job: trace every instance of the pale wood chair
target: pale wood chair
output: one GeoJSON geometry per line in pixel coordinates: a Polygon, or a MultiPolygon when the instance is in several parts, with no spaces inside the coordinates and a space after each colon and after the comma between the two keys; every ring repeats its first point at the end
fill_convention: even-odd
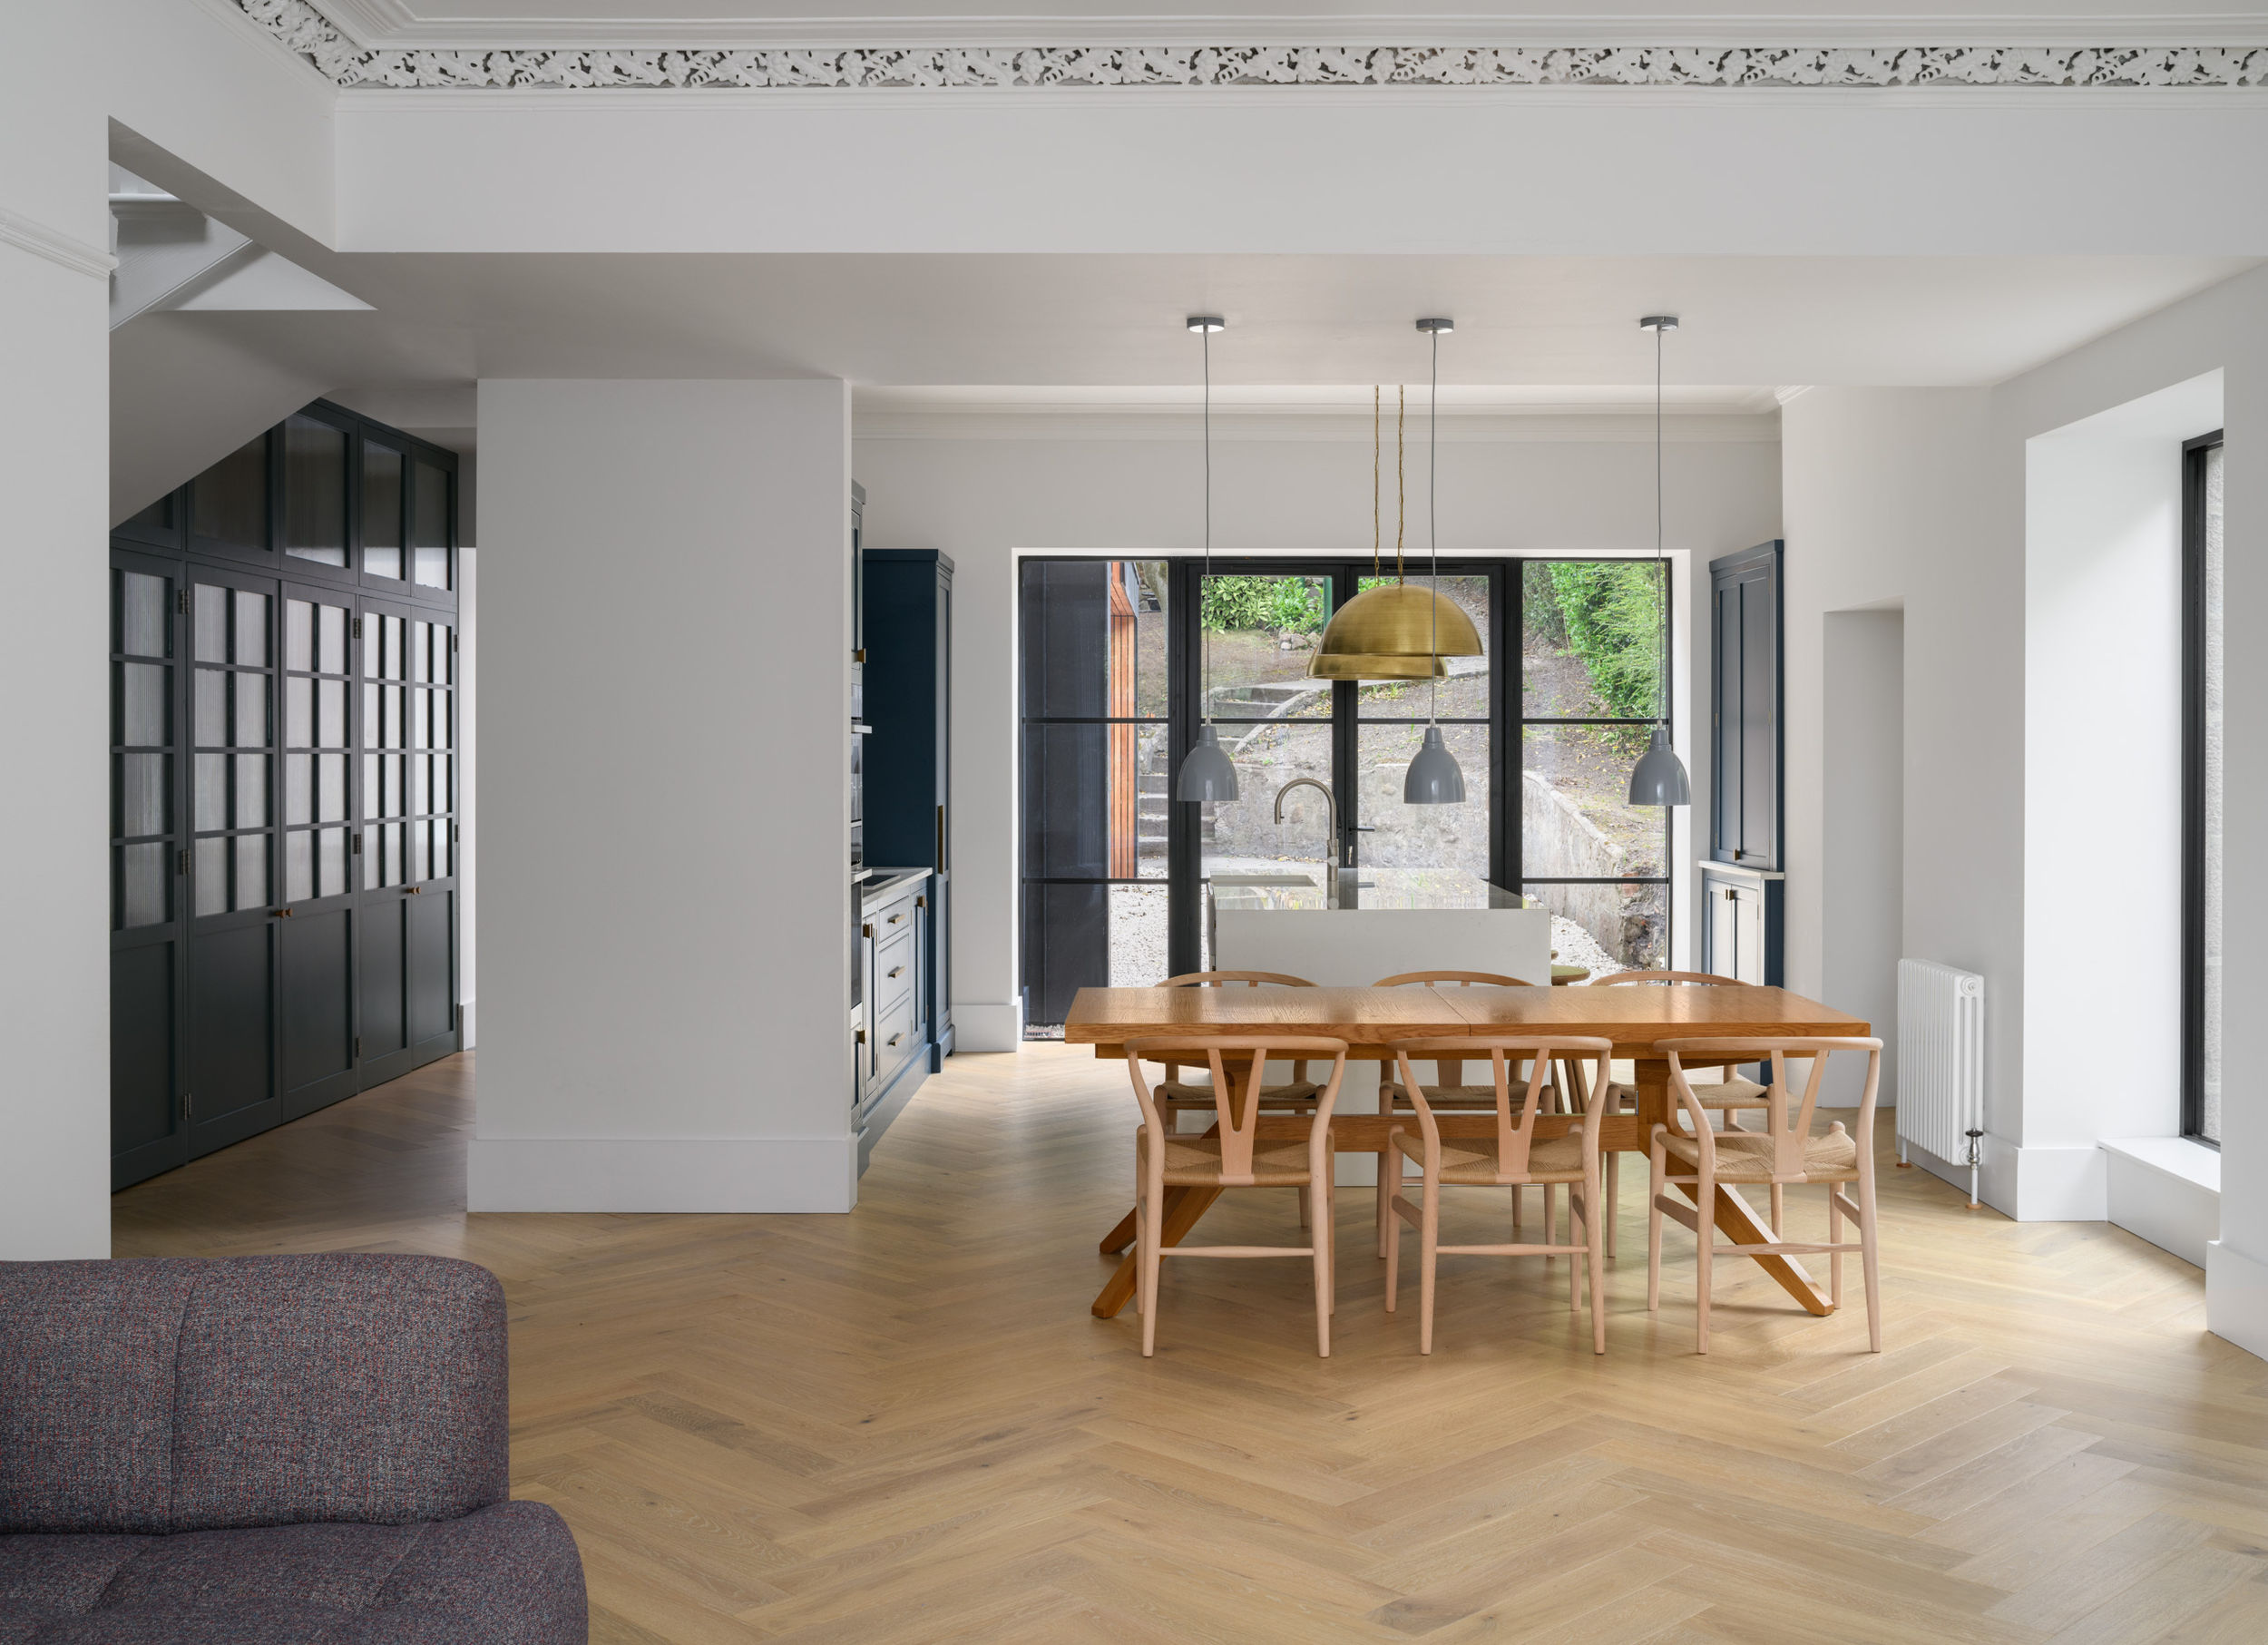
{"type": "Polygon", "coordinates": [[[1882,1351],[1875,1185],[1872,1136],[1882,1041],[1855,1038],[1756,1037],[1738,1040],[1687,1039],[1658,1043],[1667,1059],[1671,1092],[1694,1129],[1689,1132],[1657,1123],[1650,1140],[1648,1309],[1658,1311],[1663,1219],[1667,1215],[1696,1233],[1697,1352],[1707,1353],[1713,1259],[1718,1254],[1749,1258],[1829,1254],[1831,1301],[1841,1304],[1843,1256],[1855,1249],[1862,1258],[1872,1351],[1882,1351]],[[1823,1243],[1789,1242],[1775,1213],[1773,1243],[1717,1245],[1715,1197],[1742,1185],[1765,1185],[1778,1190],[1792,1184],[1825,1186],[1827,1237],[1823,1243]],[[1681,1062],[1686,1055],[1713,1062],[1729,1051],[1770,1064],[1764,1130],[1716,1132],[1681,1062]],[[1863,1053],[1869,1061],[1853,1134],[1835,1121],[1824,1134],[1813,1135],[1811,1127],[1829,1057],[1836,1053],[1863,1053]],[[1810,1072],[1799,1101],[1791,1099],[1785,1063],[1790,1057],[1810,1058],[1810,1072]],[[1687,1207],[1667,1191],[1677,1183],[1693,1186],[1696,1204],[1687,1207]],[[1857,1222],[1860,1238],[1854,1244],[1841,1239],[1844,1216],[1857,1222]],[[1856,1183],[1855,1202],[1842,1188],[1856,1183]]]}
{"type": "Polygon", "coordinates": [[[1611,1043],[1596,1037],[1542,1034],[1413,1040],[1395,1046],[1398,1083],[1411,1100],[1417,1133],[1396,1122],[1388,1132],[1398,1156],[1417,1160],[1422,1169],[1422,1205],[1413,1206],[1397,1187],[1389,1200],[1386,1311],[1396,1310],[1401,1225],[1405,1219],[1418,1228],[1421,1251],[1420,1353],[1432,1352],[1437,1258],[1442,1253],[1581,1258],[1570,1266],[1570,1312],[1580,1307],[1585,1268],[1589,1270],[1594,1352],[1605,1352],[1600,1142],[1611,1043]],[[1569,1200],[1568,1242],[1554,1244],[1549,1225],[1540,1243],[1442,1246],[1438,1239],[1441,1195],[1443,1186],[1517,1187],[1544,1183],[1567,1187],[1569,1200]],[[1491,1136],[1443,1138],[1430,1092],[1415,1073],[1412,1057],[1445,1057],[1452,1053],[1467,1059],[1488,1058],[1495,1129],[1491,1136]],[[1554,1066],[1579,1067],[1587,1060],[1595,1065],[1579,1129],[1552,1139],[1539,1139],[1537,1123],[1554,1066]],[[1523,1062],[1529,1069],[1517,1098],[1512,1086],[1523,1062]]]}
{"type": "Polygon", "coordinates": [[[1218,1036],[1156,1035],[1128,1041],[1124,1049],[1143,1123],[1137,1136],[1137,1304],[1142,1318],[1142,1354],[1153,1356],[1162,1257],[1265,1258],[1309,1257],[1314,1268],[1318,1356],[1328,1357],[1333,1295],[1331,1116],[1344,1071],[1347,1044],[1335,1038],[1276,1033],[1218,1036]],[[1321,1203],[1305,1247],[1163,1245],[1163,1194],[1168,1188],[1227,1189],[1241,1187],[1287,1187],[1320,1194],[1321,1203]],[[1303,1140],[1265,1136],[1261,1079],[1267,1060],[1286,1057],[1330,1061],[1328,1077],[1317,1089],[1303,1140]],[[1202,1137],[1174,1133],[1142,1069],[1144,1062],[1199,1062],[1209,1069],[1216,1129],[1202,1137]]]}
{"type": "MultiPolygon", "coordinates": [[[[1492,1086],[1461,1084],[1461,1072],[1455,1058],[1435,1061],[1436,1082],[1428,1090],[1437,1111],[1485,1111],[1495,1104],[1492,1086]]],[[[1372,986],[1533,986],[1522,979],[1501,974],[1453,969],[1406,972],[1380,979],[1372,986]]],[[[1379,1258],[1387,1256],[1390,1199],[1402,1167],[1402,1158],[1390,1148],[1379,1151],[1376,1172],[1376,1229],[1379,1258]]],[[[1383,1114],[1412,1111],[1389,1066],[1382,1070],[1379,1111],[1383,1114]]],[[[1541,1189],[1547,1235],[1555,1220],[1554,1187],[1547,1184],[1541,1189]]],[[[1510,1195],[1515,1229],[1522,1226],[1521,1188],[1515,1188],[1510,1195]]],[[[1563,1111],[1566,1104],[1555,1088],[1546,1088],[1547,1111],[1563,1111]]]]}
{"type": "MultiPolygon", "coordinates": [[[[1717,1070],[1718,1081],[1694,1088],[1704,1110],[1723,1115],[1723,1123],[1728,1130],[1735,1127],[1735,1114],[1743,1110],[1761,1110],[1764,1106],[1764,1087],[1735,1073],[1733,1065],[1727,1063],[1717,1070]]],[[[1590,986],[1640,984],[1686,985],[1739,985],[1738,979],[1716,974],[1667,970],[1638,970],[1613,974],[1592,980],[1590,986]]],[[[1608,1088],[1618,1113],[1637,1111],[1636,1086],[1616,1082],[1608,1088]]],[[[1619,1212],[1618,1155],[1609,1155],[1606,1190],[1608,1206],[1619,1212]]],[[[1774,1190],[1773,1215],[1775,1227],[1782,1210],[1778,1189],[1774,1190]]],[[[1608,1255],[1614,1255],[1613,1215],[1608,1217],[1608,1255]]]]}
{"type": "MultiPolygon", "coordinates": [[[[1156,984],[1159,987],[1222,987],[1235,983],[1253,987],[1264,984],[1300,987],[1315,987],[1310,980],[1287,974],[1249,970],[1218,970],[1178,974],[1156,984]]],[[[1260,1095],[1263,1111],[1300,1114],[1312,1112],[1319,1088],[1308,1076],[1308,1065],[1303,1061],[1295,1063],[1293,1081],[1263,1085],[1260,1095]]],[[[1179,1080],[1179,1065],[1166,1064],[1167,1078],[1158,1087],[1160,1111],[1175,1116],[1189,1111],[1210,1115],[1215,1110],[1214,1092],[1205,1083],[1179,1080]]],[[[1312,1211],[1310,1195],[1304,1188],[1296,1197],[1300,1227],[1310,1227],[1312,1211]]]]}

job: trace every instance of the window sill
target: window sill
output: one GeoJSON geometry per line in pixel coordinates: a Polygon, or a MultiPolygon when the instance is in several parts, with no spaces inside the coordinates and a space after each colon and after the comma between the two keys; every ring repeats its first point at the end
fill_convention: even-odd
{"type": "Polygon", "coordinates": [[[2182,1182],[2218,1194],[2221,1188],[2221,1156],[2218,1150],[2185,1138],[2159,1137],[2101,1141],[2099,1146],[2108,1152],[2156,1170],[2182,1182]]]}

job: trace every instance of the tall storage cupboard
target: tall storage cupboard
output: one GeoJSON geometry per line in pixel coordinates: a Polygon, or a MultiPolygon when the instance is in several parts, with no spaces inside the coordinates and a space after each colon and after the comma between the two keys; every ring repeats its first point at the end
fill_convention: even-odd
{"type": "Polygon", "coordinates": [[[867,724],[864,788],[865,859],[869,864],[932,869],[922,979],[932,1036],[932,1069],[954,1050],[951,966],[953,893],[951,868],[951,664],[953,562],[936,551],[866,549],[863,552],[865,694],[867,724]]]}

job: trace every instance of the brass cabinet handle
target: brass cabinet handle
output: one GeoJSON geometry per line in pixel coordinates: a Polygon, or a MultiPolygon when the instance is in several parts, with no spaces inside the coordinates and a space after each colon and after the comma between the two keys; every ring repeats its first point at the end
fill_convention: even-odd
{"type": "Polygon", "coordinates": [[[887,973],[887,976],[894,979],[904,973],[905,967],[902,964],[893,968],[887,973]]]}
{"type": "Polygon", "coordinates": [[[875,934],[875,928],[871,922],[862,924],[861,929],[863,937],[872,939],[875,934]]]}
{"type": "Polygon", "coordinates": [[[900,923],[904,917],[904,912],[890,916],[887,924],[894,925],[900,923]]]}
{"type": "Polygon", "coordinates": [[[904,1037],[904,1032],[893,1034],[886,1043],[887,1047],[894,1047],[904,1037]]]}
{"type": "Polygon", "coordinates": [[[293,916],[293,910],[288,907],[280,907],[272,911],[275,917],[281,918],[288,918],[293,916]]]}
{"type": "Polygon", "coordinates": [[[914,903],[915,908],[926,908],[926,897],[924,894],[915,896],[914,903]]]}
{"type": "Polygon", "coordinates": [[[855,1043],[858,1044],[865,1044],[867,1038],[867,1032],[863,1026],[855,1031],[855,1043]]]}

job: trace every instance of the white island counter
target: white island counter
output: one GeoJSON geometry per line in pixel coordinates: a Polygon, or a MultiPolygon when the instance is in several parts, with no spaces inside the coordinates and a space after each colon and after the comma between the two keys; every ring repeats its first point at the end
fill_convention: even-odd
{"type": "Polygon", "coordinates": [[[1265,970],[1297,975],[1325,986],[1362,986],[1410,971],[1454,969],[1490,972],[1547,985],[1550,978],[1551,916],[1541,905],[1457,870],[1367,868],[1340,870],[1318,885],[1318,874],[1297,868],[1282,874],[1222,874],[1208,881],[1207,915],[1216,969],[1265,970]]]}

